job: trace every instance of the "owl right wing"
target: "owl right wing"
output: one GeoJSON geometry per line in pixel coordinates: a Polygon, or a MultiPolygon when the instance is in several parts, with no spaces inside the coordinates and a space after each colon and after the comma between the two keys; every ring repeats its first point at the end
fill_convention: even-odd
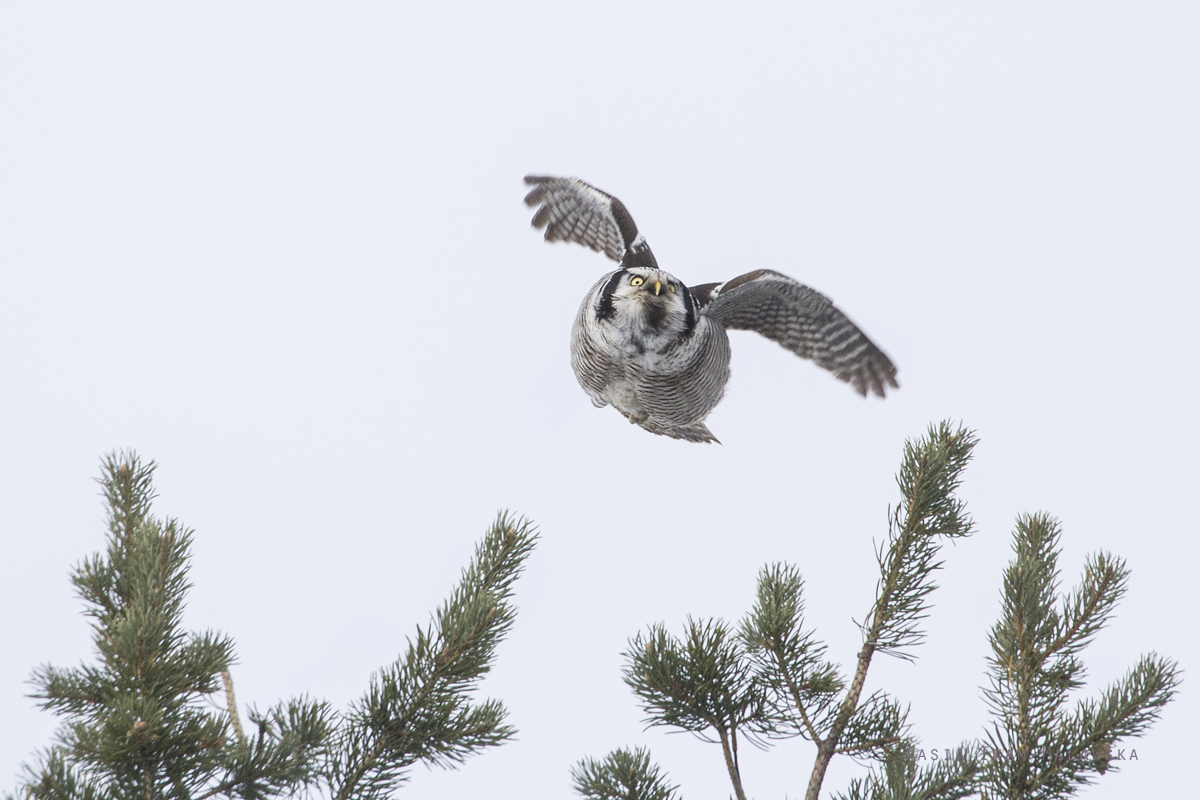
{"type": "Polygon", "coordinates": [[[545,228],[546,241],[569,241],[584,245],[626,266],[657,266],[649,246],[621,201],[579,179],[544,176],[525,176],[525,183],[534,187],[525,197],[526,205],[538,207],[532,221],[534,228],[545,228]]]}
{"type": "Polygon", "coordinates": [[[751,272],[721,284],[707,284],[689,289],[703,313],[717,319],[727,328],[755,331],[801,357],[812,360],[819,366],[830,371],[839,379],[850,383],[864,396],[870,391],[881,397],[885,396],[887,385],[897,389],[896,368],[884,353],[824,295],[780,273],[765,269],[751,272]]]}

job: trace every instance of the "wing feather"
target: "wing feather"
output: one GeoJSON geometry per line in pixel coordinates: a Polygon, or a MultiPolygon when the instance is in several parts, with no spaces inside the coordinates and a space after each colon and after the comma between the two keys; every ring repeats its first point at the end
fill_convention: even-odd
{"type": "Polygon", "coordinates": [[[848,383],[864,396],[870,391],[883,398],[888,386],[898,388],[895,367],[885,354],[847,317],[824,295],[780,273],[769,270],[757,270],[733,279],[714,289],[709,289],[710,302],[702,308],[702,312],[722,322],[726,328],[755,331],[803,358],[809,359],[848,383]]]}
{"type": "Polygon", "coordinates": [[[532,221],[533,228],[545,229],[545,240],[550,241],[566,241],[579,243],[627,265],[653,265],[653,257],[631,216],[620,200],[579,179],[532,175],[524,177],[525,183],[533,187],[525,197],[526,204],[537,208],[532,221]]]}

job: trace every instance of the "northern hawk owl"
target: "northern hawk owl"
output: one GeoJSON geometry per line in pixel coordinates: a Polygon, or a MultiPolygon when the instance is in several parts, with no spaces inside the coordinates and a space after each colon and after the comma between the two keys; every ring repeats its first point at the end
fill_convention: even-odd
{"type": "Polygon", "coordinates": [[[578,242],[620,263],[618,268],[602,277],[586,295],[572,329],[571,360],[577,379],[597,407],[612,405],[634,423],[653,433],[694,442],[717,442],[703,421],[720,400],[730,374],[727,329],[753,330],[829,371],[865,396],[870,391],[883,398],[887,386],[897,387],[895,366],[827,297],[778,272],[760,268],[727,281],[689,287],[661,268],[624,205],[616,198],[576,178],[527,176],[524,181],[533,187],[524,200],[537,208],[531,224],[545,230],[545,240],[578,242]]]}

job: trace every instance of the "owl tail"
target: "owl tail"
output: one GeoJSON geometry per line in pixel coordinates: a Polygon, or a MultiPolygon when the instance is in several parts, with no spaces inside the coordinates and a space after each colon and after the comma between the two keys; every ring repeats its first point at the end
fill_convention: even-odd
{"type": "Polygon", "coordinates": [[[668,427],[660,426],[648,421],[640,425],[645,429],[656,434],[697,443],[721,443],[704,424],[699,422],[689,426],[681,427],[668,427]]]}

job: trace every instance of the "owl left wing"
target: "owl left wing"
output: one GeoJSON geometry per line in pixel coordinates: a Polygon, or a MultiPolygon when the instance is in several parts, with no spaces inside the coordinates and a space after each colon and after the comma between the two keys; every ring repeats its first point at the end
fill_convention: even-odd
{"type": "Polygon", "coordinates": [[[809,359],[850,384],[864,397],[870,390],[880,397],[885,396],[887,386],[898,388],[895,367],[884,353],[824,295],[780,273],[769,270],[756,270],[719,285],[709,284],[690,290],[700,303],[702,313],[719,320],[726,328],[756,331],[803,358],[809,359]]]}
{"type": "Polygon", "coordinates": [[[571,241],[587,246],[626,266],[657,266],[649,247],[623,203],[618,199],[579,179],[544,176],[525,176],[525,183],[534,187],[525,197],[526,205],[538,207],[532,221],[534,228],[545,228],[546,241],[571,241]]]}

